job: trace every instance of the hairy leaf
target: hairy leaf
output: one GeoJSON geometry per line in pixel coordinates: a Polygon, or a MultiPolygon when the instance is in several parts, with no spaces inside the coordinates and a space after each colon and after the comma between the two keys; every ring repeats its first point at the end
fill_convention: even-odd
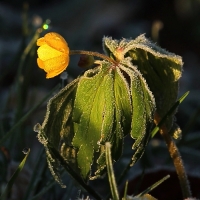
{"type": "MultiPolygon", "coordinates": [[[[121,39],[120,41],[105,37],[103,40],[103,47],[106,54],[117,62],[100,61],[96,61],[97,67],[88,70],[82,75],[69,84],[50,100],[47,106],[47,112],[43,124],[39,129],[38,139],[44,144],[50,169],[56,180],[60,182],[58,171],[59,162],[56,157],[49,149],[47,144],[51,144],[60,154],[64,159],[84,181],[97,178],[106,172],[105,145],[108,141],[111,145],[112,162],[118,161],[123,151],[124,137],[129,134],[134,139],[133,150],[132,165],[141,157],[149,140],[153,122],[153,118],[156,108],[160,117],[164,116],[174,103],[176,101],[178,89],[178,81],[181,75],[182,62],[181,58],[164,50],[153,44],[142,35],[134,40],[121,39]]],[[[167,125],[171,128],[173,117],[167,120],[167,125]]]]}
{"type": "MultiPolygon", "coordinates": [[[[119,41],[108,37],[105,37],[103,43],[105,52],[118,60],[122,60],[127,57],[130,57],[133,65],[136,66],[146,81],[149,87],[155,98],[156,103],[157,111],[161,118],[165,115],[168,110],[170,109],[177,99],[178,89],[178,81],[181,76],[183,63],[181,57],[167,51],[161,48],[155,44],[149,41],[144,35],[139,35],[135,40],[123,39],[119,41]]],[[[169,129],[172,125],[173,121],[173,114],[167,121],[166,123],[169,129]]]]}
{"type": "Polygon", "coordinates": [[[72,143],[75,148],[82,147],[78,152],[77,156],[78,166],[80,167],[82,175],[84,178],[88,177],[93,160],[94,153],[98,151],[100,147],[100,143],[107,140],[107,136],[108,138],[112,132],[113,122],[114,106],[113,83],[113,75],[105,63],[104,69],[103,67],[98,73],[91,77],[91,70],[85,73],[80,79],[78,86],[74,105],[73,114],[74,131],[75,133],[72,143]],[[82,164],[85,163],[85,165],[82,164]]]}
{"type": "Polygon", "coordinates": [[[135,143],[133,145],[133,149],[137,150],[133,156],[133,164],[140,158],[144,151],[146,145],[150,136],[150,131],[152,126],[154,111],[155,113],[155,102],[153,94],[151,93],[145,80],[135,66],[134,67],[128,58],[123,60],[123,64],[124,65],[120,66],[123,71],[127,73],[127,74],[130,78],[130,88],[132,100],[133,113],[132,116],[131,131],[130,133],[132,138],[135,139],[135,143]]]}

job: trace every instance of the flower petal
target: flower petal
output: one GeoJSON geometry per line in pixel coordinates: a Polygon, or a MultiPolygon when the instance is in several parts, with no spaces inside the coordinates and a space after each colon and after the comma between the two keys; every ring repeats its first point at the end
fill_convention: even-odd
{"type": "Polygon", "coordinates": [[[46,78],[49,79],[47,78],[52,78],[60,74],[65,70],[66,66],[65,67],[65,68],[60,69],[51,71],[46,74],[46,78]]]}
{"type": "Polygon", "coordinates": [[[37,39],[37,46],[40,46],[46,44],[46,42],[44,38],[44,37],[37,39]]]}
{"type": "Polygon", "coordinates": [[[47,74],[48,77],[51,75],[48,75],[49,74],[55,74],[51,77],[53,77],[59,74],[64,71],[67,67],[69,63],[69,58],[64,56],[60,56],[44,61],[43,63],[44,67],[45,68],[43,68],[45,72],[49,73],[47,74]]]}
{"type": "Polygon", "coordinates": [[[45,61],[52,58],[57,57],[62,55],[63,53],[51,47],[46,44],[45,44],[41,46],[40,46],[37,51],[38,55],[38,56],[41,60],[45,61]]]}
{"type": "Polygon", "coordinates": [[[64,71],[67,67],[69,63],[69,48],[67,43],[64,38],[60,35],[56,33],[52,32],[53,33],[47,33],[44,37],[40,38],[37,40],[37,44],[39,47],[37,51],[38,55],[38,57],[37,62],[39,67],[44,70],[47,74],[46,78],[51,78],[58,75],[64,71]]]}
{"type": "Polygon", "coordinates": [[[44,37],[45,42],[50,46],[55,49],[59,51],[64,53],[69,54],[69,48],[67,43],[63,37],[60,34],[53,32],[49,33],[47,33],[44,37]]]}
{"type": "Polygon", "coordinates": [[[37,63],[39,67],[39,68],[44,69],[45,65],[44,67],[44,62],[39,58],[37,58],[37,63]]]}

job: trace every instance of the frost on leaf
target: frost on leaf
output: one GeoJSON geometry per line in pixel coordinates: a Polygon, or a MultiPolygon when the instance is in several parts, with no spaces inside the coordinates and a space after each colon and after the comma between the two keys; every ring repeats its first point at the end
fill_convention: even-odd
{"type": "Polygon", "coordinates": [[[60,184],[62,188],[64,188],[66,187],[63,183],[60,177],[59,167],[60,167],[56,157],[51,152],[48,146],[49,145],[48,140],[48,139],[43,131],[41,126],[39,125],[41,124],[36,124],[33,131],[38,132],[38,137],[37,135],[39,142],[41,142],[43,144],[45,149],[46,155],[48,166],[53,177],[54,177],[55,181],[56,181],[60,184]]]}
{"type": "MultiPolygon", "coordinates": [[[[132,64],[139,70],[142,75],[155,98],[156,103],[157,111],[161,118],[166,114],[169,109],[170,109],[177,99],[178,89],[178,80],[180,79],[182,72],[182,64],[183,66],[182,58],[161,48],[147,39],[144,35],[140,35],[134,40],[128,39],[124,39],[117,41],[109,37],[104,37],[104,48],[106,55],[111,55],[117,59],[122,58],[122,60],[127,57],[130,57],[132,64]],[[113,43],[115,44],[113,47],[113,43]]],[[[173,116],[171,116],[166,123],[169,129],[173,123],[173,116]]]]}
{"type": "Polygon", "coordinates": [[[73,133],[70,118],[73,102],[74,97],[74,93],[76,89],[78,78],[76,80],[69,84],[56,95],[48,102],[46,115],[42,126],[36,125],[34,128],[35,131],[38,132],[38,139],[44,146],[46,152],[47,162],[50,170],[55,180],[63,187],[65,187],[61,180],[60,175],[60,164],[57,157],[54,155],[49,147],[54,148],[62,155],[63,153],[63,144],[70,147],[70,143],[73,137],[73,133]]]}
{"type": "MultiPolygon", "coordinates": [[[[142,35],[134,40],[130,40],[124,39],[120,40],[104,37],[103,42],[103,49],[108,56],[117,61],[114,64],[107,61],[96,61],[97,67],[88,70],[64,88],[48,102],[46,115],[42,126],[37,125],[35,129],[38,133],[38,138],[45,148],[49,167],[56,180],[60,181],[58,172],[59,166],[58,158],[52,153],[51,148],[55,148],[70,167],[86,182],[90,179],[92,180],[101,176],[106,171],[105,146],[106,141],[110,143],[113,162],[117,161],[122,154],[124,142],[124,137],[129,134],[135,140],[133,144],[134,154],[132,158],[132,165],[141,157],[149,140],[152,127],[154,114],[156,109],[159,114],[162,118],[175,102],[177,97],[178,87],[178,81],[181,75],[182,62],[181,58],[162,49],[151,42],[142,35]]],[[[171,127],[173,116],[167,120],[167,125],[171,127]]]]}
{"type": "Polygon", "coordinates": [[[132,101],[132,111],[133,109],[130,135],[135,141],[133,145],[133,150],[134,148],[135,152],[132,159],[132,165],[141,157],[150,138],[150,134],[153,122],[153,118],[156,106],[155,105],[155,101],[154,97],[141,73],[140,72],[136,67],[132,65],[130,58],[126,58],[121,62],[120,69],[129,76],[130,82],[130,89],[132,101]]]}

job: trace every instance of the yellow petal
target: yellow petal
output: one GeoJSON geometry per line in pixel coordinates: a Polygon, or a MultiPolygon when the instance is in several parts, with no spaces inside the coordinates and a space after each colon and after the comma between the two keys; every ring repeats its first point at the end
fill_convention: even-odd
{"type": "Polygon", "coordinates": [[[69,48],[67,43],[63,37],[60,34],[53,32],[49,33],[47,33],[44,37],[45,42],[50,46],[55,49],[59,51],[64,53],[69,54],[69,48]]]}
{"type": "Polygon", "coordinates": [[[66,69],[69,63],[69,58],[64,56],[61,56],[47,60],[43,62],[44,68],[43,68],[46,73],[47,71],[47,76],[50,78],[50,76],[53,77],[60,74],[62,72],[66,69]],[[52,75],[48,75],[49,74],[54,74],[52,75]]]}
{"type": "Polygon", "coordinates": [[[51,47],[46,44],[45,44],[41,46],[40,46],[37,51],[38,55],[39,58],[44,61],[49,59],[63,55],[63,53],[51,47]]]}
{"type": "Polygon", "coordinates": [[[44,62],[39,58],[37,58],[37,63],[39,67],[39,68],[44,69],[44,62]]]}
{"type": "Polygon", "coordinates": [[[40,46],[46,44],[44,37],[37,39],[37,46],[40,46]]]}
{"type": "Polygon", "coordinates": [[[60,69],[48,72],[46,76],[47,80],[48,78],[52,78],[60,74],[64,71],[66,67],[61,70],[62,69],[60,69]]]}

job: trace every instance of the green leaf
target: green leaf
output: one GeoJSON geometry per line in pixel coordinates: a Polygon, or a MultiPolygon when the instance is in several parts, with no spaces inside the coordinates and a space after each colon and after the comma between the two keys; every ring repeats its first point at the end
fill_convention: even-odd
{"type": "MultiPolygon", "coordinates": [[[[155,98],[156,103],[157,111],[161,118],[165,115],[168,110],[170,109],[177,99],[178,89],[178,81],[181,76],[183,63],[181,57],[174,54],[170,53],[151,42],[143,35],[140,35],[134,40],[123,39],[119,41],[115,40],[112,40],[112,38],[105,37],[103,42],[105,51],[108,55],[112,55],[117,60],[122,60],[127,57],[130,57],[133,65],[136,66],[146,81],[149,87],[155,98]]],[[[173,122],[173,115],[167,119],[166,125],[170,128],[173,122]]]]}
{"type": "Polygon", "coordinates": [[[28,151],[24,154],[26,154],[24,158],[19,165],[15,172],[14,172],[12,176],[8,182],[8,183],[5,189],[0,196],[0,200],[1,199],[7,198],[6,197],[12,188],[13,185],[16,180],[16,179],[19,175],[19,174],[23,168],[25,164],[27,159],[30,152],[30,149],[28,149],[28,151]]]}
{"type": "Polygon", "coordinates": [[[115,106],[116,110],[115,113],[117,126],[118,125],[122,127],[123,127],[124,135],[126,135],[131,132],[130,131],[131,127],[130,128],[132,115],[133,110],[132,109],[132,105],[131,94],[128,82],[124,76],[125,74],[123,76],[123,71],[119,68],[117,67],[115,71],[114,85],[115,101],[115,106]]]}
{"type": "Polygon", "coordinates": [[[170,175],[168,175],[164,177],[155,183],[151,186],[149,187],[145,190],[139,194],[135,196],[127,196],[126,199],[129,200],[145,200],[143,199],[148,200],[158,200],[149,194],[147,194],[157,187],[162,183],[169,178],[170,178],[170,175]]]}
{"type": "Polygon", "coordinates": [[[153,117],[155,110],[155,102],[153,94],[151,93],[145,80],[142,75],[136,67],[132,65],[129,58],[125,59],[124,59],[122,63],[124,64],[119,67],[125,72],[126,72],[130,79],[130,86],[132,101],[133,110],[131,128],[131,138],[136,139],[133,145],[133,149],[137,150],[136,151],[132,159],[132,164],[133,164],[140,158],[144,151],[144,149],[150,137],[150,133],[153,122],[153,117]]]}
{"type": "Polygon", "coordinates": [[[141,197],[146,194],[147,194],[151,191],[157,187],[162,183],[169,178],[170,178],[170,175],[167,175],[152,185],[142,192],[136,196],[134,197],[141,197]]]}
{"type": "MultiPolygon", "coordinates": [[[[123,149],[123,144],[124,136],[125,136],[130,133],[131,126],[132,110],[131,99],[129,87],[127,82],[124,76],[120,70],[121,69],[117,67],[113,72],[114,74],[114,87],[114,96],[115,100],[114,105],[114,110],[115,108],[113,119],[114,119],[113,126],[112,134],[106,140],[112,143],[112,152],[111,150],[113,160],[117,161],[120,157],[122,153],[123,149]]],[[[95,173],[96,177],[101,176],[104,171],[105,166],[106,168],[105,151],[104,153],[105,150],[103,146],[101,151],[102,153],[99,157],[97,161],[98,165],[97,170],[95,173]]]]}
{"type": "Polygon", "coordinates": [[[112,156],[114,160],[118,160],[121,155],[123,148],[123,142],[124,136],[125,136],[130,133],[131,129],[131,123],[133,108],[132,109],[131,95],[128,83],[120,69],[118,66],[114,72],[115,75],[114,80],[114,84],[115,108],[114,119],[115,119],[113,128],[113,134],[111,134],[111,138],[112,139],[108,140],[112,142],[112,156]]]}
{"type": "Polygon", "coordinates": [[[100,143],[104,143],[112,132],[113,122],[114,109],[113,80],[113,75],[108,69],[109,64],[104,64],[104,66],[98,73],[91,77],[91,69],[87,72],[81,77],[79,81],[75,100],[73,113],[74,131],[75,134],[72,143],[74,147],[78,149],[77,158],[78,165],[81,170],[82,176],[86,179],[90,175],[90,171],[93,160],[94,153],[98,151],[100,147],[100,143]]]}
{"type": "Polygon", "coordinates": [[[50,100],[47,106],[47,111],[44,122],[43,122],[42,126],[42,130],[45,132],[48,139],[56,148],[60,145],[60,141],[61,139],[65,141],[69,146],[73,137],[73,130],[71,122],[71,116],[74,102],[77,85],[79,79],[75,80],[69,84],[50,100]],[[56,132],[60,134],[55,134],[56,132]],[[67,141],[65,140],[67,137],[67,141]]]}
{"type": "Polygon", "coordinates": [[[61,184],[62,187],[65,187],[62,182],[59,175],[59,163],[57,159],[54,154],[52,154],[48,147],[48,142],[56,149],[57,149],[64,158],[69,160],[73,165],[75,171],[79,169],[76,166],[76,159],[75,161],[76,154],[71,147],[71,142],[73,138],[73,125],[71,119],[73,104],[75,97],[75,93],[77,86],[78,78],[72,82],[62,89],[59,93],[49,100],[47,107],[46,115],[42,127],[38,124],[35,125],[34,130],[36,132],[38,132],[38,138],[40,142],[44,145],[47,157],[47,160],[49,168],[56,181],[61,184]]]}
{"type": "Polygon", "coordinates": [[[131,132],[132,110],[132,106],[131,93],[126,79],[120,69],[121,68],[113,68],[112,64],[104,61],[103,60],[97,68],[86,71],[84,75],[77,79],[62,90],[54,97],[49,102],[47,108],[47,113],[44,121],[42,125],[39,129],[39,139],[44,145],[46,149],[47,158],[51,172],[55,175],[56,180],[61,183],[57,170],[58,166],[58,162],[55,156],[50,153],[47,143],[52,144],[60,153],[63,157],[86,182],[89,178],[94,179],[102,175],[105,171],[106,164],[105,155],[105,144],[108,140],[112,145],[112,154],[113,160],[118,160],[122,153],[124,136],[131,132]],[[91,173],[91,166],[95,166],[94,177],[91,173]]]}

